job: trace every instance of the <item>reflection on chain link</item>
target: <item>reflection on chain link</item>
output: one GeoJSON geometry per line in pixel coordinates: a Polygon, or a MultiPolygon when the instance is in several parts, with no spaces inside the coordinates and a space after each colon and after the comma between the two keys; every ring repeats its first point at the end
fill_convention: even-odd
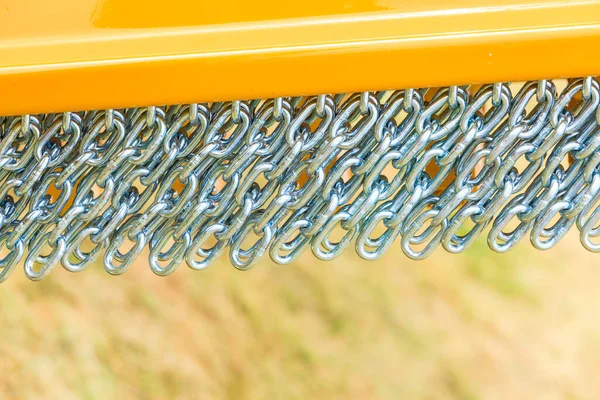
{"type": "Polygon", "coordinates": [[[559,94],[553,81],[528,82],[514,95],[508,82],[486,85],[473,92],[466,86],[429,90],[406,90],[186,105],[0,118],[0,282],[21,263],[29,279],[40,280],[60,264],[69,271],[78,272],[100,259],[110,274],[122,274],[147,247],[150,269],[158,275],[168,275],[185,261],[192,269],[204,269],[227,250],[232,264],[241,271],[250,268],[267,252],[276,263],[290,263],[308,248],[321,260],[332,260],[353,243],[359,256],[373,261],[395,244],[414,260],[426,257],[440,246],[453,253],[463,252],[487,228],[489,246],[496,251],[505,252],[529,234],[531,243],[541,250],[554,246],[574,224],[579,229],[582,244],[591,251],[600,251],[600,86],[593,78],[575,79],[559,94]]]}

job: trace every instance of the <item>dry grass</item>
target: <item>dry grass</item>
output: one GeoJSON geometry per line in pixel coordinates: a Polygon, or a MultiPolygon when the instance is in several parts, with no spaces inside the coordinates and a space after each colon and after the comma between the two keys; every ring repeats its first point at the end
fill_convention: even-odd
{"type": "Polygon", "coordinates": [[[113,398],[348,399],[595,399],[600,390],[596,372],[600,366],[600,301],[598,256],[584,252],[573,234],[550,252],[536,252],[526,243],[507,255],[492,254],[481,241],[464,255],[452,256],[438,250],[427,262],[410,262],[397,247],[378,262],[363,262],[351,250],[335,262],[323,263],[307,254],[292,266],[279,266],[266,262],[245,273],[234,271],[225,258],[205,272],[198,273],[182,268],[168,278],[155,277],[141,262],[121,277],[110,277],[98,267],[76,275],[57,269],[43,283],[30,283],[17,271],[0,289],[0,398],[55,398],[113,398]]]}

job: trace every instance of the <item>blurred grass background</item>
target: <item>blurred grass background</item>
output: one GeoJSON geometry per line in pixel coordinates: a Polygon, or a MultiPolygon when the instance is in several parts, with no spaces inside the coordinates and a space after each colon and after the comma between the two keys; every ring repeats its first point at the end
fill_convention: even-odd
{"type": "Polygon", "coordinates": [[[183,266],[166,279],[151,274],[143,257],[122,277],[108,276],[99,265],[75,275],[58,268],[40,284],[27,281],[18,269],[0,288],[0,397],[26,399],[52,398],[71,399],[139,398],[144,399],[449,399],[596,399],[600,389],[596,373],[600,365],[600,301],[598,256],[584,251],[573,231],[555,248],[547,252],[535,251],[526,240],[514,250],[503,255],[492,253],[481,238],[466,254],[450,255],[441,250],[425,261],[415,262],[406,258],[397,245],[377,262],[364,262],[350,249],[334,262],[320,262],[307,251],[294,265],[280,266],[265,260],[249,272],[236,271],[224,256],[208,270],[195,273],[183,266]]]}

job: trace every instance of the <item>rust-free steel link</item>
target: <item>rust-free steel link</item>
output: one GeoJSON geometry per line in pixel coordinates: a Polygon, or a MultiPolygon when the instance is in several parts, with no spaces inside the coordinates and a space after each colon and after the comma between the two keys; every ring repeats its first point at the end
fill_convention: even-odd
{"type": "Polygon", "coordinates": [[[487,232],[488,245],[495,251],[507,251],[529,234],[531,243],[538,249],[552,248],[574,224],[579,229],[582,244],[590,251],[600,252],[600,86],[594,78],[575,79],[559,94],[552,80],[527,82],[513,95],[509,82],[485,85],[474,91],[464,85],[438,89],[429,97],[424,89],[215,103],[10,117],[0,119],[0,281],[4,281],[20,263],[31,280],[43,279],[59,264],[71,272],[81,271],[101,258],[108,273],[123,274],[148,246],[149,268],[158,275],[168,275],[185,261],[192,269],[204,269],[228,249],[232,266],[247,271],[267,252],[276,263],[291,263],[309,247],[317,258],[329,261],[353,244],[359,256],[372,261],[396,244],[412,259],[424,259],[440,246],[452,253],[464,252],[482,232],[487,232]],[[339,242],[331,239],[334,229],[341,231],[339,242]]]}

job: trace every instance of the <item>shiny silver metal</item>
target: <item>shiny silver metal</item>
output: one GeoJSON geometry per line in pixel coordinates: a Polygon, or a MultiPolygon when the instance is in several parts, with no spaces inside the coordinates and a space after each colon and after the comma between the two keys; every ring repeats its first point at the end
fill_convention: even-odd
{"type": "Polygon", "coordinates": [[[108,273],[121,275],[148,246],[150,269],[158,275],[170,275],[184,260],[192,269],[204,269],[227,250],[232,264],[241,271],[249,269],[267,252],[276,263],[291,263],[309,247],[319,259],[332,260],[353,244],[359,256],[372,261],[396,244],[412,259],[426,258],[440,245],[452,254],[464,251],[488,228],[488,244],[494,251],[505,252],[529,234],[532,245],[541,250],[553,247],[574,224],[580,230],[581,242],[590,251],[600,252],[600,86],[594,78],[574,79],[560,94],[550,79],[525,83],[514,96],[508,83],[486,85],[473,92],[471,87],[441,88],[431,95],[421,89],[232,102],[12,117],[0,119],[0,281],[4,281],[21,262],[28,278],[39,281],[60,264],[76,273],[101,258],[108,273]],[[331,240],[335,229],[340,240],[331,240]]]}

